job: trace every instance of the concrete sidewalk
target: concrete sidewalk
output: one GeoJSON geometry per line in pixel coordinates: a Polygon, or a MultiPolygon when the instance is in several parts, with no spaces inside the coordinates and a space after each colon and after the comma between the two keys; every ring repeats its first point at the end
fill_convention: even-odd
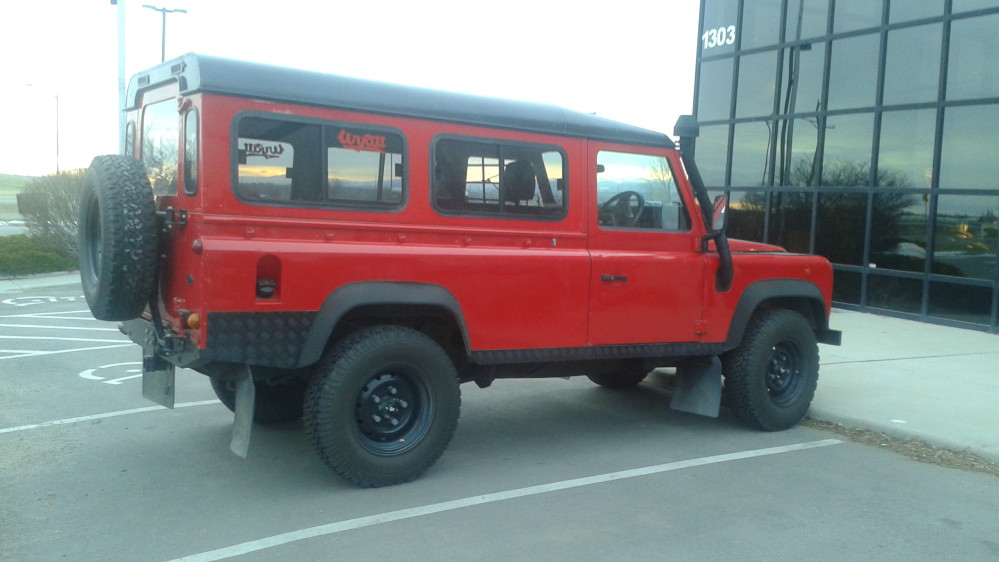
{"type": "Polygon", "coordinates": [[[999,462],[999,336],[985,333],[849,311],[834,310],[830,323],[832,328],[843,331],[843,345],[839,347],[820,345],[821,368],[818,389],[809,414],[812,419],[839,423],[845,426],[877,430],[896,437],[913,438],[949,449],[968,452],[999,462]]]}
{"type": "MultiPolygon", "coordinates": [[[[896,437],[917,439],[952,450],[965,451],[999,462],[999,336],[864,313],[834,310],[830,327],[843,331],[843,345],[839,347],[820,345],[821,368],[818,389],[808,416],[816,420],[835,422],[848,427],[877,430],[896,437]]],[[[49,287],[79,285],[79,274],[74,272],[0,281],[0,300],[11,294],[35,295],[49,287]]]]}

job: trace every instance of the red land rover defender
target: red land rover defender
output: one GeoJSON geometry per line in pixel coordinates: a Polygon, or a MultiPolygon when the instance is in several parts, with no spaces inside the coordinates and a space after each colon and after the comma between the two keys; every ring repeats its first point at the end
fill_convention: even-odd
{"type": "Polygon", "coordinates": [[[456,429],[462,381],[487,386],[496,378],[585,376],[607,388],[632,388],[654,368],[675,367],[674,409],[717,416],[721,397],[741,420],[766,431],[795,425],[807,411],[819,377],[817,342],[837,345],[841,334],[828,328],[832,275],[828,260],[757,243],[725,239],[724,198],[711,202],[690,154],[697,127],[689,118],[678,122],[679,149],[663,134],[552,106],[427,90],[190,54],[137,74],[128,87],[125,154],[94,158],[80,201],[80,270],[87,301],[97,319],[123,321],[123,329],[143,350],[143,395],[172,408],[175,366],[207,374],[220,400],[235,412],[233,451],[246,456],[251,424],[303,419],[306,430],[323,461],[344,478],[361,486],[382,486],[416,479],[440,457],[456,429]]]}

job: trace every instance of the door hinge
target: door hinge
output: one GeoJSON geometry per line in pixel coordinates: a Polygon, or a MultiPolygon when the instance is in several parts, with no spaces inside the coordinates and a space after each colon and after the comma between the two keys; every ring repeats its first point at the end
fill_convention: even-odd
{"type": "Polygon", "coordinates": [[[704,320],[696,320],[694,326],[694,333],[698,335],[703,335],[707,334],[708,330],[708,322],[704,320]]]}

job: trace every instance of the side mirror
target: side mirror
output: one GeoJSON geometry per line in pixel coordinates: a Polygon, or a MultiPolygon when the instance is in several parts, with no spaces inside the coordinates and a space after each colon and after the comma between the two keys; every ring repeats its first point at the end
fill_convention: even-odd
{"type": "Polygon", "coordinates": [[[713,208],[713,214],[712,229],[715,231],[724,231],[726,224],[726,214],[728,203],[727,197],[723,195],[720,195],[715,198],[713,208]]]}

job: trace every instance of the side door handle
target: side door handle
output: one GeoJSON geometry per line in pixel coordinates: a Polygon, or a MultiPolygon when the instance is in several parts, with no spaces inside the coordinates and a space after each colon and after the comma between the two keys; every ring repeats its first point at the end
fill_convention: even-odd
{"type": "Polygon", "coordinates": [[[627,276],[615,275],[609,275],[605,274],[601,276],[601,281],[606,282],[623,282],[628,280],[627,276]]]}

